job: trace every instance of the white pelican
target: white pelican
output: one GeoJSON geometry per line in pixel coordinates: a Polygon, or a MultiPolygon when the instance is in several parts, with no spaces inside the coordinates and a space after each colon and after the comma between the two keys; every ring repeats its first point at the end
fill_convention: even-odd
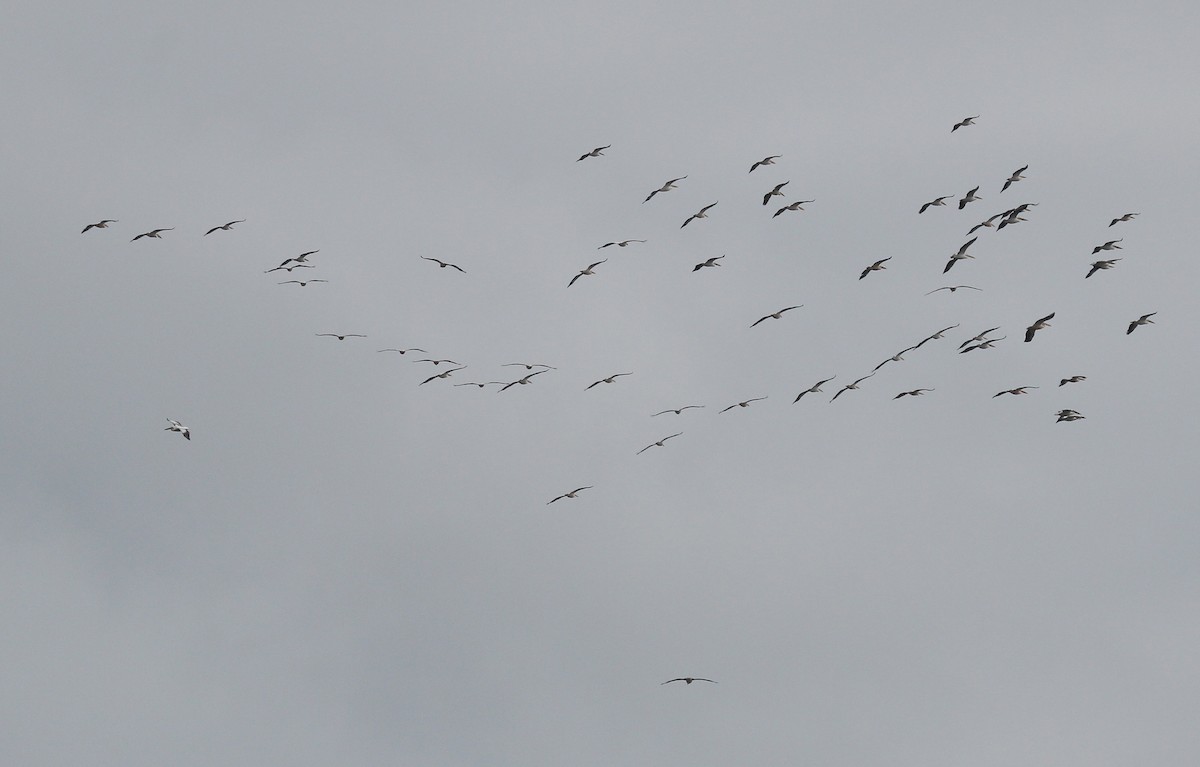
{"type": "Polygon", "coordinates": [[[108,228],[108,224],[118,222],[118,220],[105,219],[93,224],[89,224],[85,226],[81,233],[85,233],[92,228],[108,228]]]}
{"type": "Polygon", "coordinates": [[[982,332],[976,336],[965,341],[958,347],[961,349],[972,343],[985,340],[987,335],[999,329],[999,327],[994,327],[996,328],[989,329],[982,332]]]}
{"type": "Polygon", "coordinates": [[[675,409],[669,409],[661,411],[651,415],[653,417],[668,413],[673,413],[677,415],[681,414],[683,410],[695,408],[704,408],[704,405],[688,405],[675,409]]]}
{"type": "Polygon", "coordinates": [[[804,307],[801,305],[795,305],[783,308],[777,311],[764,316],[752,323],[751,328],[768,319],[780,319],[783,313],[795,309],[804,307]]]}
{"type": "Polygon", "coordinates": [[[790,179],[789,181],[782,182],[774,186],[773,189],[764,194],[763,200],[763,204],[765,207],[773,196],[785,196],[783,192],[781,191],[783,187],[790,183],[790,179]]]}
{"type": "Polygon", "coordinates": [[[979,115],[964,118],[953,126],[951,131],[952,133],[962,127],[974,125],[974,121],[979,118],[979,115]]]}
{"type": "Polygon", "coordinates": [[[904,391],[899,393],[892,399],[898,399],[907,396],[920,396],[927,392],[936,390],[931,388],[919,388],[914,390],[904,391]]]}
{"type": "Polygon", "coordinates": [[[310,256],[320,252],[318,249],[300,254],[299,256],[292,258],[285,259],[276,269],[285,268],[288,263],[294,262],[297,264],[305,264],[310,256]]]}
{"type": "Polygon", "coordinates": [[[725,254],[721,256],[712,257],[701,263],[694,266],[692,271],[697,271],[704,267],[717,267],[722,266],[717,261],[724,258],[725,254]]]}
{"type": "Polygon", "coordinates": [[[281,285],[284,284],[298,284],[302,287],[306,287],[307,284],[312,283],[327,283],[329,280],[317,279],[313,279],[306,281],[294,280],[290,280],[282,282],[276,283],[281,285]]]}
{"type": "Polygon", "coordinates": [[[978,349],[991,349],[995,343],[1006,339],[1006,336],[994,339],[983,339],[978,343],[968,346],[965,348],[960,348],[959,353],[966,353],[978,349]]]}
{"type": "Polygon", "coordinates": [[[179,422],[173,419],[167,418],[171,425],[165,428],[165,430],[181,433],[185,438],[190,441],[190,430],[179,422]]]}
{"type": "Polygon", "coordinates": [[[933,340],[939,340],[943,338],[945,333],[952,329],[959,327],[960,323],[956,323],[956,324],[942,329],[927,337],[913,347],[915,350],[927,342],[933,340]]]}
{"type": "Polygon", "coordinates": [[[602,151],[612,146],[607,144],[606,146],[598,147],[584,154],[578,158],[577,162],[592,157],[604,156],[602,151]]]}
{"type": "Polygon", "coordinates": [[[428,260],[437,263],[440,268],[451,267],[465,274],[465,271],[459,266],[455,264],[438,260],[440,259],[421,256],[421,260],[428,260]]]}
{"type": "Polygon", "coordinates": [[[1091,277],[1096,271],[1112,269],[1116,262],[1123,260],[1119,258],[1114,259],[1100,260],[1092,263],[1089,272],[1085,275],[1085,279],[1091,277]]]}
{"type": "Polygon", "coordinates": [[[929,207],[938,206],[945,206],[945,201],[952,198],[954,195],[946,195],[925,203],[919,209],[919,214],[923,214],[929,207]]]}
{"type": "Polygon", "coordinates": [[[687,677],[683,678],[675,678],[662,683],[660,686],[673,682],[682,681],[689,685],[694,682],[703,681],[713,683],[718,683],[713,680],[704,678],[696,678],[687,677]]]}
{"type": "Polygon", "coordinates": [[[229,231],[235,224],[246,222],[244,220],[234,220],[236,221],[231,221],[223,225],[217,226],[210,229],[206,232],[204,236],[211,234],[216,231],[221,230],[229,231]]]}
{"type": "Polygon", "coordinates": [[[500,366],[516,366],[523,367],[527,370],[533,370],[534,368],[557,369],[552,366],[542,363],[528,363],[521,362],[517,363],[505,363],[500,366]]]}
{"type": "Polygon", "coordinates": [[[1123,241],[1123,238],[1115,240],[1109,241],[1101,245],[1095,246],[1091,254],[1095,254],[1103,250],[1105,251],[1117,249],[1123,249],[1117,243],[1123,241]]]}
{"type": "Polygon", "coordinates": [[[793,404],[797,403],[803,396],[809,393],[821,393],[821,386],[822,386],[837,377],[835,376],[825,379],[819,381],[807,389],[800,392],[793,401],[793,404]]]}
{"type": "Polygon", "coordinates": [[[1026,329],[1025,342],[1030,342],[1033,338],[1036,332],[1050,326],[1048,321],[1056,315],[1053,311],[1052,313],[1038,320],[1026,329]]]}
{"type": "Polygon", "coordinates": [[[1016,388],[1001,391],[992,396],[995,398],[1005,394],[1018,395],[1027,394],[1029,389],[1040,388],[1037,386],[1021,386],[1016,388]]]}
{"type": "Polygon", "coordinates": [[[131,240],[131,242],[135,241],[144,237],[151,238],[161,239],[161,232],[173,230],[174,226],[170,228],[165,228],[155,229],[138,235],[131,240]]]}
{"type": "Polygon", "coordinates": [[[608,260],[604,259],[602,260],[591,264],[574,276],[568,283],[568,287],[572,286],[580,277],[594,274],[594,269],[608,260]]]}
{"type": "Polygon", "coordinates": [[[531,378],[539,374],[547,372],[547,368],[542,370],[535,371],[517,380],[504,384],[498,392],[502,392],[515,385],[527,385],[531,383],[531,378]]]}
{"type": "Polygon", "coordinates": [[[408,348],[404,349],[392,348],[377,350],[377,353],[386,352],[395,352],[402,355],[406,353],[415,351],[417,352],[428,353],[425,349],[415,348],[408,348]]]}
{"type": "Polygon", "coordinates": [[[954,265],[958,260],[962,260],[968,258],[973,258],[975,257],[967,253],[968,248],[979,238],[975,237],[963,244],[956,253],[952,255],[944,268],[943,273],[947,273],[954,265]]]}
{"type": "Polygon", "coordinates": [[[290,272],[297,268],[316,268],[315,265],[304,263],[297,263],[290,266],[284,266],[282,265],[265,271],[264,273],[270,273],[274,271],[283,270],[290,272]]]}
{"type": "Polygon", "coordinates": [[[861,383],[874,375],[876,371],[872,371],[870,374],[842,387],[830,400],[831,403],[837,399],[841,394],[849,390],[859,390],[861,383]]]}
{"type": "Polygon", "coordinates": [[[1057,417],[1056,422],[1061,422],[1065,421],[1069,422],[1086,418],[1077,411],[1069,409],[1062,409],[1056,415],[1057,417]]]}
{"type": "Polygon", "coordinates": [[[656,446],[660,447],[664,446],[665,441],[682,434],[682,432],[673,434],[663,438],[643,448],[635,454],[639,455],[649,449],[656,446]]]}
{"type": "Polygon", "coordinates": [[[1009,188],[1012,184],[1017,182],[1026,178],[1022,173],[1027,170],[1029,166],[1026,165],[1014,171],[1004,184],[1002,188],[1001,193],[1009,188]]]}
{"type": "Polygon", "coordinates": [[[1131,322],[1130,323],[1127,330],[1127,335],[1132,333],[1138,326],[1149,324],[1156,324],[1149,318],[1157,314],[1157,312],[1153,312],[1151,313],[1142,315],[1141,317],[1131,322]]]}
{"type": "Polygon", "coordinates": [[[322,337],[333,337],[340,341],[343,341],[347,338],[352,338],[357,337],[362,338],[366,338],[366,335],[358,334],[346,334],[324,333],[319,333],[315,336],[322,337]]]}
{"type": "Polygon", "coordinates": [[[437,359],[427,358],[425,359],[414,360],[415,363],[427,362],[432,363],[435,367],[442,363],[445,363],[455,365],[463,365],[460,362],[448,359],[437,359]]]}
{"type": "Polygon", "coordinates": [[[1110,222],[1109,227],[1111,227],[1117,223],[1121,222],[1125,222],[1132,221],[1135,216],[1141,215],[1138,213],[1127,213],[1114,219],[1110,222]]]}
{"type": "Polygon", "coordinates": [[[465,365],[464,367],[452,368],[429,377],[420,383],[419,385],[423,385],[435,379],[447,379],[451,374],[460,370],[465,369],[465,365]]]}
{"type": "Polygon", "coordinates": [[[764,396],[765,397],[754,398],[736,403],[727,407],[719,412],[723,413],[736,407],[741,408],[745,408],[755,401],[765,400],[768,397],[764,396]]]}
{"type": "Polygon", "coordinates": [[[977,185],[976,187],[968,191],[965,196],[958,201],[958,207],[961,211],[968,203],[983,199],[975,195],[979,188],[977,185]]]}
{"type": "Polygon", "coordinates": [[[773,218],[778,216],[787,211],[802,211],[806,210],[801,206],[816,201],[814,200],[802,200],[794,202],[782,207],[773,214],[773,218]]]}
{"type": "Polygon", "coordinates": [[[644,243],[647,241],[642,239],[632,239],[620,241],[609,242],[596,248],[599,249],[603,249],[615,245],[622,248],[626,247],[632,243],[644,243]]]}
{"type": "Polygon", "coordinates": [[[979,291],[983,290],[975,286],[964,285],[958,285],[954,286],[943,286],[927,293],[924,295],[929,295],[942,290],[948,290],[952,293],[959,289],[970,289],[979,291]]]}
{"type": "Polygon", "coordinates": [[[774,165],[777,158],[778,160],[781,156],[778,155],[774,156],[769,156],[757,162],[752,165],[749,172],[752,172],[760,166],[769,165],[774,165]]]}
{"type": "Polygon", "coordinates": [[[1080,382],[1086,380],[1086,376],[1082,375],[1074,375],[1067,378],[1060,379],[1059,387],[1063,386],[1069,383],[1075,383],[1080,382]]]}
{"type": "Polygon", "coordinates": [[[685,176],[672,179],[664,183],[663,186],[653,191],[644,199],[643,204],[651,199],[657,194],[667,192],[676,188],[676,182],[687,178],[686,174],[685,176]]]}
{"type": "Polygon", "coordinates": [[[904,359],[903,355],[909,351],[915,350],[920,345],[915,345],[900,351],[878,364],[873,370],[873,372],[878,371],[881,367],[889,362],[898,362],[904,359]]]}
{"type": "Polygon", "coordinates": [[[624,373],[619,373],[611,375],[594,382],[586,387],[585,390],[590,389],[602,383],[610,384],[614,382],[617,377],[632,375],[632,372],[626,372],[624,373]]]}
{"type": "Polygon", "coordinates": [[[861,280],[867,276],[867,274],[873,271],[877,271],[886,269],[885,263],[894,257],[886,257],[888,258],[881,259],[875,262],[871,265],[865,268],[860,275],[859,279],[861,280]]]}
{"type": "Polygon", "coordinates": [[[1005,215],[1004,213],[1000,213],[994,215],[974,226],[968,231],[968,235],[972,234],[979,229],[984,227],[991,228],[995,228],[995,220],[1005,215]]]}
{"type": "Polygon", "coordinates": [[[594,486],[583,486],[558,496],[548,501],[546,505],[549,505],[559,500],[566,498],[573,499],[577,497],[577,494],[586,489],[590,489],[594,486]]]}
{"type": "Polygon", "coordinates": [[[694,220],[707,218],[707,211],[719,203],[718,201],[704,207],[690,217],[681,225],[681,229],[687,226],[690,222],[694,220]]]}

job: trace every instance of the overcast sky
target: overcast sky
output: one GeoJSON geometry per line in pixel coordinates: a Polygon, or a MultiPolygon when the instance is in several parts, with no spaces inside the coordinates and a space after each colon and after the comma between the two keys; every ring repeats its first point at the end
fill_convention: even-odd
{"type": "Polygon", "coordinates": [[[1200,11],[1183,3],[566,3],[117,3],[16,3],[0,29],[4,90],[0,417],[0,763],[40,766],[596,765],[1193,766],[1200,755],[1200,518],[1197,507],[1195,232],[1200,11]],[[1019,203],[1032,203],[1017,226],[968,229],[1019,203]],[[519,379],[518,361],[554,366],[522,386],[453,386],[519,379]],[[830,402],[890,355],[949,329],[830,402]],[[994,348],[958,354],[962,342],[991,327],[994,348]],[[308,250],[315,268],[265,272],[308,250]],[[1054,311],[1050,326],[1024,344],[1025,327],[1054,311]],[[974,236],[969,255],[943,275],[947,259],[974,236]],[[171,417],[191,428],[191,440],[165,430],[171,417]],[[1123,259],[1085,279],[1096,258],[1123,259]]]}

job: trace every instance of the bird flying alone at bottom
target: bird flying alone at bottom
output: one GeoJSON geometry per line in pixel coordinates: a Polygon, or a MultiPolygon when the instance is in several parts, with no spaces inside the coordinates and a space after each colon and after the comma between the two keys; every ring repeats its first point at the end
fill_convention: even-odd
{"type": "Polygon", "coordinates": [[[177,432],[183,435],[185,439],[190,440],[190,429],[184,426],[179,422],[173,419],[167,418],[171,425],[163,429],[170,431],[177,432]]]}

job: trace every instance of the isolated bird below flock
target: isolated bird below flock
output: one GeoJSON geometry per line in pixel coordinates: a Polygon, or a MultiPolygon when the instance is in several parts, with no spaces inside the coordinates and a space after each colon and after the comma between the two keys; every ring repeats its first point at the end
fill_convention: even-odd
{"type": "Polygon", "coordinates": [[[681,435],[681,433],[676,433],[663,438],[643,448],[636,453],[638,455],[654,447],[662,447],[667,440],[681,435]]]}
{"type": "Polygon", "coordinates": [[[725,254],[721,256],[712,257],[692,267],[694,272],[705,267],[718,267],[722,265],[716,262],[724,258],[725,254]]]}
{"type": "Polygon", "coordinates": [[[719,201],[703,207],[697,212],[684,221],[680,228],[682,229],[694,220],[707,218],[707,211],[717,205],[719,201]]]}
{"type": "Polygon", "coordinates": [[[768,165],[775,165],[775,160],[781,158],[780,154],[775,156],[769,156],[757,162],[752,165],[749,172],[752,172],[761,166],[768,165]]]}
{"type": "Polygon", "coordinates": [[[144,238],[154,238],[161,239],[161,232],[170,231],[174,229],[174,227],[166,228],[155,229],[138,235],[133,238],[131,242],[144,238]]]}
{"type": "Polygon", "coordinates": [[[1085,279],[1090,277],[1099,270],[1107,270],[1113,268],[1116,262],[1123,260],[1119,258],[1114,259],[1100,260],[1092,263],[1089,272],[1085,275],[1085,279]]]}
{"type": "Polygon", "coordinates": [[[614,374],[596,381],[586,387],[585,390],[590,389],[602,383],[610,384],[614,382],[617,377],[632,375],[632,372],[626,372],[624,373],[620,373],[614,374]]]}
{"type": "Polygon", "coordinates": [[[755,321],[750,327],[752,328],[764,321],[768,319],[781,319],[783,313],[803,307],[803,305],[793,305],[768,314],[755,321]]]}
{"type": "Polygon", "coordinates": [[[210,229],[206,232],[204,236],[214,233],[215,231],[222,230],[228,231],[236,224],[245,222],[245,220],[234,220],[236,221],[231,221],[223,225],[217,226],[210,229]]]}
{"type": "Polygon", "coordinates": [[[894,257],[888,257],[876,261],[872,264],[864,269],[860,275],[859,280],[863,279],[870,273],[874,271],[885,270],[886,268],[885,263],[894,257]]]}
{"type": "Polygon", "coordinates": [[[102,228],[100,229],[108,228],[108,224],[118,222],[118,220],[105,219],[95,223],[86,225],[80,233],[84,233],[93,228],[102,228]]]}
{"type": "Polygon", "coordinates": [[[564,498],[571,499],[577,498],[578,493],[584,490],[592,488],[594,486],[583,486],[558,496],[548,501],[546,505],[549,505],[564,498]]]}
{"type": "Polygon", "coordinates": [[[568,284],[568,287],[572,286],[580,277],[584,276],[595,275],[594,269],[608,260],[606,258],[602,260],[591,264],[582,270],[571,279],[568,284]]]}
{"type": "Polygon", "coordinates": [[[720,414],[735,408],[747,408],[752,402],[764,400],[768,397],[765,396],[763,397],[754,398],[744,401],[738,402],[723,409],[720,414]]]}
{"type": "Polygon", "coordinates": [[[1154,312],[1142,315],[1141,317],[1131,322],[1130,323],[1127,330],[1127,335],[1132,333],[1138,326],[1149,324],[1155,324],[1151,317],[1157,314],[1157,312],[1154,312]]]}
{"type": "Polygon", "coordinates": [[[685,176],[672,179],[664,183],[663,186],[653,191],[643,200],[643,204],[651,199],[657,194],[667,192],[677,188],[675,183],[687,178],[686,174],[685,176]]]}
{"type": "Polygon", "coordinates": [[[581,161],[590,157],[597,157],[604,156],[602,151],[611,147],[611,145],[605,145],[607,146],[597,147],[590,151],[580,156],[577,161],[581,161]]]}
{"type": "Polygon", "coordinates": [[[171,425],[163,429],[170,431],[177,432],[183,435],[185,439],[190,440],[190,429],[184,426],[179,422],[173,419],[167,418],[171,425]]]}
{"type": "Polygon", "coordinates": [[[689,685],[694,682],[701,681],[713,683],[718,683],[713,680],[704,678],[695,678],[687,677],[685,678],[677,678],[668,680],[660,685],[665,685],[673,682],[682,681],[689,685]]]}
{"type": "Polygon", "coordinates": [[[1049,324],[1049,320],[1054,318],[1055,314],[1053,311],[1052,313],[1038,320],[1026,329],[1025,342],[1030,342],[1033,338],[1036,332],[1050,326],[1049,324]]]}

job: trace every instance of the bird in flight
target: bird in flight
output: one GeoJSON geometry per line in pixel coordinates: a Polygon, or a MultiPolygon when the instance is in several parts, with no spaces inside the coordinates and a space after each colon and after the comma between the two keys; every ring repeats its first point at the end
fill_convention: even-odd
{"type": "Polygon", "coordinates": [[[918,212],[922,214],[929,208],[935,206],[945,206],[945,201],[952,198],[954,195],[946,195],[925,203],[921,206],[918,212]]]}
{"type": "Polygon", "coordinates": [[[867,276],[870,272],[882,270],[886,269],[885,263],[894,257],[886,257],[888,258],[881,259],[875,262],[871,265],[865,268],[860,275],[859,279],[861,280],[867,276]]]}
{"type": "Polygon", "coordinates": [[[676,188],[676,182],[687,178],[686,174],[685,176],[672,179],[664,183],[663,186],[653,191],[644,199],[643,204],[658,194],[670,191],[676,188]]]}
{"type": "Polygon", "coordinates": [[[607,144],[606,146],[598,147],[580,156],[577,161],[581,161],[590,157],[595,157],[604,156],[602,151],[612,146],[607,144]]]}
{"type": "Polygon", "coordinates": [[[783,187],[790,183],[790,181],[785,181],[774,186],[772,190],[764,194],[763,200],[763,204],[765,207],[773,196],[785,196],[783,192],[781,191],[783,187]]]}
{"type": "Polygon", "coordinates": [[[969,248],[979,237],[975,237],[963,244],[956,253],[951,256],[942,273],[947,273],[954,265],[958,260],[962,260],[968,258],[975,258],[966,252],[969,248]]]}
{"type": "Polygon", "coordinates": [[[907,396],[921,396],[924,392],[935,391],[931,388],[919,388],[914,390],[904,391],[899,393],[892,399],[898,399],[907,396]]]}
{"type": "Polygon", "coordinates": [[[608,260],[604,259],[602,260],[591,264],[574,276],[568,283],[568,287],[572,286],[580,277],[594,274],[594,269],[608,260]]]}
{"type": "Polygon", "coordinates": [[[803,396],[809,393],[821,393],[821,386],[822,386],[837,377],[835,376],[819,381],[812,386],[800,392],[793,401],[793,404],[797,403],[803,396]]]}
{"type": "Polygon", "coordinates": [[[699,211],[691,216],[681,225],[681,229],[687,226],[690,222],[694,220],[707,218],[707,211],[719,203],[719,201],[703,207],[699,211]]]}
{"type": "Polygon", "coordinates": [[[1069,409],[1062,409],[1056,415],[1057,417],[1056,422],[1061,422],[1065,421],[1069,422],[1086,418],[1077,411],[1069,409]]]}
{"type": "Polygon", "coordinates": [[[803,200],[794,202],[782,207],[773,214],[773,218],[778,216],[785,212],[792,211],[802,211],[806,210],[801,206],[816,201],[814,200],[803,200]]]}
{"type": "Polygon", "coordinates": [[[909,351],[915,350],[920,345],[915,345],[900,351],[878,364],[873,370],[873,372],[878,371],[881,367],[889,362],[898,362],[904,359],[903,355],[909,351]]]}
{"type": "MultiPolygon", "coordinates": [[[[995,343],[1006,339],[1006,336],[995,339],[983,339],[972,345],[967,346],[964,348],[960,348],[959,353],[966,353],[978,349],[991,349],[995,343]]],[[[971,343],[971,340],[965,343],[971,343]]]]}
{"type": "Polygon", "coordinates": [[[1089,271],[1085,276],[1085,278],[1089,278],[1095,273],[1100,270],[1107,270],[1113,268],[1116,262],[1123,260],[1119,258],[1114,259],[1100,260],[1092,263],[1089,271]]]}
{"type": "Polygon", "coordinates": [[[974,125],[974,121],[980,117],[977,115],[964,118],[953,126],[951,131],[952,133],[963,127],[974,125]]]}
{"type": "Polygon", "coordinates": [[[1116,243],[1123,241],[1123,238],[1115,240],[1109,241],[1101,245],[1095,246],[1091,254],[1095,254],[1103,250],[1105,251],[1117,249],[1124,249],[1116,243]]]}
{"type": "Polygon", "coordinates": [[[958,285],[954,286],[943,286],[927,293],[924,295],[929,295],[942,290],[948,290],[952,293],[959,289],[970,289],[980,291],[981,289],[977,287],[966,285],[958,285]]]}
{"type": "Polygon", "coordinates": [[[861,383],[874,375],[876,371],[872,371],[869,375],[860,378],[853,382],[842,387],[830,400],[831,403],[837,399],[841,394],[849,390],[858,390],[861,383]]]}
{"type": "Polygon", "coordinates": [[[1005,394],[1018,395],[1027,394],[1029,389],[1040,388],[1036,386],[1021,386],[1010,389],[1001,391],[994,395],[993,398],[1001,396],[1005,394]]]}
{"type": "Polygon", "coordinates": [[[752,165],[749,172],[752,172],[761,166],[768,165],[774,165],[777,158],[778,160],[781,156],[777,155],[775,156],[768,156],[752,165]]]}
{"type": "Polygon", "coordinates": [[[624,373],[619,373],[611,375],[594,382],[586,387],[585,390],[590,389],[602,383],[612,384],[617,377],[632,375],[632,372],[626,372],[624,373]]]}
{"type": "Polygon", "coordinates": [[[1141,215],[1138,213],[1127,213],[1112,220],[1108,226],[1111,227],[1117,223],[1124,222],[1132,221],[1135,216],[1141,215]]]}
{"type": "Polygon", "coordinates": [[[768,314],[755,321],[750,327],[752,328],[764,321],[768,319],[780,319],[783,313],[795,309],[804,307],[802,305],[793,305],[768,314]]]}
{"type": "Polygon", "coordinates": [[[422,381],[419,385],[423,385],[430,382],[435,379],[445,379],[455,372],[465,369],[465,365],[461,367],[449,369],[434,375],[422,381]]]}
{"type": "Polygon", "coordinates": [[[927,337],[913,347],[914,350],[931,340],[939,340],[943,337],[945,333],[952,329],[959,327],[960,323],[956,323],[956,324],[942,329],[927,337]]]}
{"type": "Polygon", "coordinates": [[[598,247],[597,249],[603,249],[614,245],[623,248],[632,243],[644,243],[647,241],[640,239],[629,239],[631,240],[626,240],[607,243],[598,247]]]}
{"type": "Polygon", "coordinates": [[[1006,215],[1005,213],[998,213],[981,222],[970,229],[967,234],[970,235],[977,231],[978,229],[986,227],[989,228],[995,228],[995,220],[1006,215]]]}
{"type": "Polygon", "coordinates": [[[577,497],[577,494],[584,490],[592,488],[594,486],[583,486],[558,496],[548,501],[546,505],[549,505],[559,500],[566,498],[573,499],[577,497]]]}
{"type": "Polygon", "coordinates": [[[703,262],[698,264],[693,267],[694,272],[705,267],[717,267],[722,266],[717,261],[724,258],[725,254],[721,256],[712,257],[703,262]]]}
{"type": "Polygon", "coordinates": [[[81,233],[85,233],[92,228],[108,228],[108,224],[118,222],[118,220],[105,219],[93,224],[89,224],[85,226],[81,233]]]}
{"type": "Polygon", "coordinates": [[[547,372],[547,368],[542,370],[535,371],[517,380],[504,384],[498,392],[502,392],[515,385],[527,385],[531,383],[531,377],[547,372]]]}
{"type": "Polygon", "coordinates": [[[1157,312],[1151,312],[1153,313],[1146,314],[1135,320],[1130,323],[1127,330],[1127,335],[1132,333],[1138,326],[1149,324],[1155,324],[1151,317],[1157,314],[1157,312]]]}
{"type": "Polygon", "coordinates": [[[960,349],[967,346],[972,343],[984,341],[987,335],[999,329],[999,327],[995,327],[984,331],[960,344],[960,349]]]}
{"type": "Polygon", "coordinates": [[[244,220],[238,220],[234,221],[231,221],[223,225],[217,226],[210,229],[206,232],[204,236],[211,234],[216,231],[221,230],[229,231],[235,224],[246,222],[244,220]]]}
{"type": "Polygon", "coordinates": [[[487,382],[467,382],[455,384],[453,385],[457,387],[466,386],[475,386],[482,389],[488,385],[494,384],[498,384],[502,385],[505,382],[495,381],[491,381],[487,382]]]}
{"type": "Polygon", "coordinates": [[[1001,193],[1009,188],[1012,184],[1024,179],[1025,179],[1023,172],[1027,170],[1029,166],[1027,165],[1015,170],[1005,182],[1002,188],[1001,193]]]}
{"type": "Polygon", "coordinates": [[[1033,338],[1036,332],[1050,326],[1048,321],[1056,315],[1053,311],[1052,313],[1038,320],[1026,329],[1025,342],[1030,342],[1033,338]]]}
{"type": "Polygon", "coordinates": [[[309,257],[319,252],[319,250],[315,250],[313,251],[305,252],[296,257],[285,259],[277,268],[267,271],[273,271],[279,269],[286,268],[287,264],[294,262],[298,265],[312,266],[306,263],[309,257]]]}
{"type": "Polygon", "coordinates": [[[178,421],[168,418],[171,425],[165,428],[165,430],[181,433],[185,438],[190,441],[190,429],[184,426],[178,421]]]}
{"type": "Polygon", "coordinates": [[[961,211],[968,203],[983,199],[975,195],[979,188],[977,185],[976,187],[968,191],[965,196],[958,201],[958,207],[961,211]]]}
{"type": "Polygon", "coordinates": [[[679,436],[683,433],[681,432],[663,438],[643,448],[636,453],[637,456],[653,447],[662,447],[666,441],[677,436],[679,436]]]}
{"type": "Polygon", "coordinates": [[[673,413],[677,415],[681,414],[683,410],[694,408],[703,408],[706,406],[700,405],[689,405],[674,409],[669,409],[658,412],[650,416],[653,417],[668,413],[673,413]]]}
{"type": "Polygon", "coordinates": [[[417,352],[428,353],[425,349],[415,348],[408,348],[404,349],[392,348],[377,350],[377,353],[386,352],[395,352],[402,355],[406,353],[415,351],[417,352]]]}
{"type": "Polygon", "coordinates": [[[315,265],[304,263],[299,263],[289,266],[279,266],[266,271],[263,273],[270,273],[274,271],[283,270],[290,272],[297,268],[316,268],[315,265]]]}
{"type": "Polygon", "coordinates": [[[687,677],[683,678],[675,678],[662,683],[660,686],[679,681],[683,681],[689,685],[694,682],[701,681],[713,683],[718,683],[713,680],[704,678],[696,678],[687,677]]]}
{"type": "Polygon", "coordinates": [[[173,230],[174,226],[170,228],[165,228],[155,229],[135,236],[131,241],[135,241],[144,237],[151,238],[161,239],[161,232],[173,230]]]}
{"type": "Polygon", "coordinates": [[[1069,383],[1075,383],[1080,382],[1086,380],[1086,376],[1082,375],[1074,375],[1067,378],[1060,379],[1059,388],[1069,383]]]}
{"type": "Polygon", "coordinates": [[[523,367],[527,370],[533,370],[534,368],[557,369],[552,366],[547,365],[543,363],[522,363],[505,363],[500,366],[516,366],[523,367]]]}
{"type": "Polygon", "coordinates": [[[457,265],[452,263],[442,261],[436,258],[432,258],[421,256],[421,259],[437,263],[440,268],[452,267],[462,273],[466,273],[463,269],[457,265]]]}
{"type": "Polygon", "coordinates": [[[744,401],[738,402],[723,409],[719,413],[723,413],[734,408],[746,408],[753,402],[767,399],[766,395],[765,397],[754,398],[744,401]]]}
{"type": "Polygon", "coordinates": [[[324,333],[319,333],[315,336],[322,337],[333,337],[340,341],[350,338],[357,337],[362,338],[366,338],[366,335],[358,334],[346,334],[324,333]]]}
{"type": "Polygon", "coordinates": [[[461,365],[463,363],[448,359],[434,359],[431,358],[427,359],[414,360],[415,363],[427,362],[432,363],[435,367],[442,363],[457,365],[461,365]]]}
{"type": "Polygon", "coordinates": [[[327,283],[329,280],[317,279],[305,281],[295,280],[290,280],[276,283],[281,285],[286,284],[298,284],[302,287],[304,287],[311,282],[312,283],[327,283]]]}

